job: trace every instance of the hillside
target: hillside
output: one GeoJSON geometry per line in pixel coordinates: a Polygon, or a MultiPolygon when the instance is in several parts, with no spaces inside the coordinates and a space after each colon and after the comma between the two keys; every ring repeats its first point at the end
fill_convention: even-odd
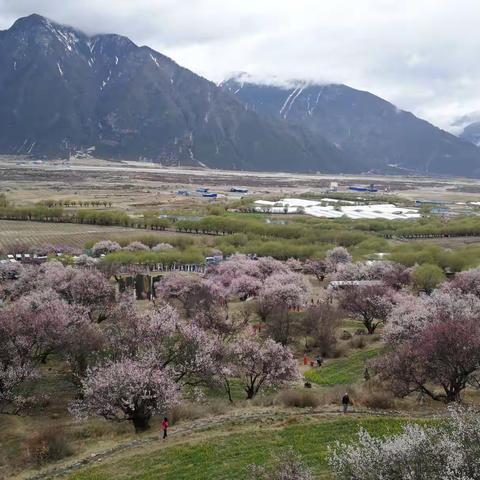
{"type": "Polygon", "coordinates": [[[434,174],[474,176],[480,176],[480,149],[416,117],[411,113],[400,110],[392,104],[368,92],[357,90],[341,84],[319,85],[297,82],[289,86],[282,86],[254,83],[245,74],[231,78],[222,84],[224,89],[236,95],[249,110],[268,115],[273,118],[280,118],[324,137],[338,147],[352,162],[351,168],[357,168],[388,173],[413,172],[424,174],[434,174]]]}
{"type": "Polygon", "coordinates": [[[337,149],[321,137],[312,135],[276,119],[266,119],[247,109],[233,96],[209,81],[178,65],[167,57],[147,47],[139,47],[127,38],[116,35],[99,35],[90,37],[70,27],[57,24],[39,15],[18,19],[10,29],[0,33],[0,153],[27,155],[49,158],[67,157],[72,152],[88,150],[101,158],[147,160],[164,164],[204,166],[231,169],[304,171],[340,171],[348,168],[337,149]]]}

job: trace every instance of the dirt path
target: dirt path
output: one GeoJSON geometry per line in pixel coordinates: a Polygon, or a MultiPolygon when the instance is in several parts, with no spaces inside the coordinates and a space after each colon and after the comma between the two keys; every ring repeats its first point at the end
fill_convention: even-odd
{"type": "MultiPolygon", "coordinates": [[[[63,477],[85,468],[110,459],[118,454],[133,450],[139,447],[153,446],[157,449],[176,445],[194,440],[204,440],[205,436],[199,438],[195,434],[208,431],[208,436],[219,433],[219,428],[229,424],[241,428],[250,425],[254,425],[258,422],[284,422],[286,418],[295,417],[313,417],[331,419],[342,416],[338,408],[328,409],[320,411],[274,411],[270,410],[259,412],[244,411],[233,415],[220,416],[214,418],[210,417],[204,418],[181,425],[177,428],[172,428],[169,432],[169,438],[174,442],[162,443],[160,433],[139,438],[120,443],[111,448],[79,458],[69,463],[46,469],[38,473],[23,474],[17,479],[34,480],[44,480],[63,477]]],[[[365,410],[354,410],[349,415],[353,417],[377,416],[398,417],[407,416],[412,417],[412,413],[394,411],[376,412],[365,410]]]]}

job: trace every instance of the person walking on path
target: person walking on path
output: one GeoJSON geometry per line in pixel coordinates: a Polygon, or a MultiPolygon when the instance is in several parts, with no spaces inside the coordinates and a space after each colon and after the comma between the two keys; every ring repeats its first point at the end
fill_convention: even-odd
{"type": "Polygon", "coordinates": [[[167,437],[167,433],[169,425],[167,416],[166,418],[165,416],[164,418],[161,425],[162,426],[163,434],[163,439],[165,440],[167,437]]]}
{"type": "Polygon", "coordinates": [[[346,414],[348,409],[349,404],[351,403],[350,400],[348,393],[345,393],[343,397],[342,398],[343,413],[346,414]]]}
{"type": "Polygon", "coordinates": [[[317,366],[320,367],[321,367],[322,363],[322,358],[320,354],[319,353],[316,357],[317,366]]]}

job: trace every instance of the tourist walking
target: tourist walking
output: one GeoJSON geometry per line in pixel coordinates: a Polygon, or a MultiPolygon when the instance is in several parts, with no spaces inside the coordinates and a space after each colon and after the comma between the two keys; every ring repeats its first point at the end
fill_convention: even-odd
{"type": "Polygon", "coordinates": [[[349,404],[351,403],[348,393],[345,393],[343,397],[342,398],[343,413],[346,414],[348,409],[349,404]]]}
{"type": "Polygon", "coordinates": [[[166,439],[167,437],[167,433],[169,425],[167,416],[166,418],[165,416],[164,418],[161,425],[162,425],[163,435],[163,439],[166,439]]]}

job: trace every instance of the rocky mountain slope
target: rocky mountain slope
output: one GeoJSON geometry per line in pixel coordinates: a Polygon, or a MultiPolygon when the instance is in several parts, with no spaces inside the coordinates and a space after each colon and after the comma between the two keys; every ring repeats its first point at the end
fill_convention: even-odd
{"type": "Polygon", "coordinates": [[[390,103],[370,93],[354,89],[341,84],[323,85],[312,85],[299,82],[289,87],[253,83],[243,75],[222,83],[223,88],[237,96],[249,110],[279,118],[321,135],[333,143],[355,164],[361,164],[363,169],[383,172],[408,171],[429,174],[442,174],[476,176],[480,176],[480,149],[416,117],[411,113],[400,110],[390,103]]]}
{"type": "Polygon", "coordinates": [[[480,148],[451,135],[371,94],[340,85],[309,85],[302,83],[289,87],[261,85],[239,79],[232,79],[219,86],[178,65],[171,59],[147,47],[139,47],[127,38],[116,35],[89,36],[68,26],[59,25],[37,14],[17,20],[11,28],[0,33],[0,154],[16,154],[47,158],[65,158],[78,151],[87,151],[101,158],[143,160],[166,164],[245,170],[324,172],[407,172],[480,176],[480,148]]]}
{"type": "Polygon", "coordinates": [[[471,123],[464,127],[463,130],[459,137],[474,144],[478,147],[480,146],[480,121],[476,121],[471,123]]]}
{"type": "Polygon", "coordinates": [[[267,118],[247,109],[234,96],[148,47],[139,47],[125,37],[114,35],[99,35],[90,37],[72,28],[59,25],[37,14],[17,20],[9,30],[0,33],[0,154],[27,154],[49,158],[68,156],[72,152],[89,149],[99,157],[137,160],[144,159],[171,165],[192,165],[234,169],[316,171],[340,171],[349,167],[337,148],[321,137],[291,126],[279,119],[267,118]]]}

